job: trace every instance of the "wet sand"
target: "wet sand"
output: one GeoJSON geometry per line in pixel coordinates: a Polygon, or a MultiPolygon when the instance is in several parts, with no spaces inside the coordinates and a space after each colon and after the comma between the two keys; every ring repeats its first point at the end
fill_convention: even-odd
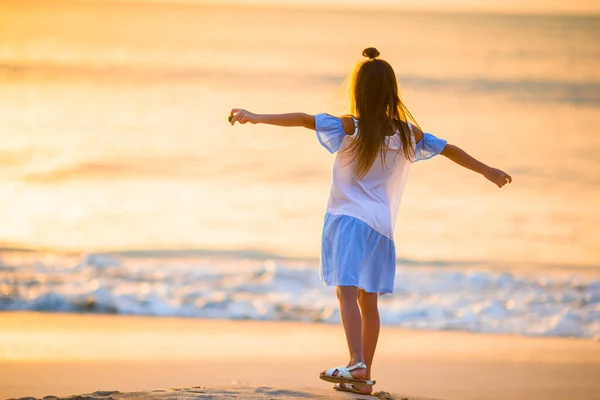
{"type": "MultiPolygon", "coordinates": [[[[105,397],[120,398],[206,398],[225,399],[229,396],[252,399],[273,398],[352,398],[352,395],[334,392],[329,384],[318,379],[319,370],[346,363],[347,351],[341,327],[333,325],[287,322],[239,321],[19,312],[0,314],[0,398],[66,396],[99,391],[120,391],[105,397]]],[[[499,399],[589,399],[600,392],[600,343],[590,340],[563,338],[539,338],[447,332],[410,331],[383,326],[373,372],[377,390],[392,393],[395,397],[474,400],[499,399]]]]}

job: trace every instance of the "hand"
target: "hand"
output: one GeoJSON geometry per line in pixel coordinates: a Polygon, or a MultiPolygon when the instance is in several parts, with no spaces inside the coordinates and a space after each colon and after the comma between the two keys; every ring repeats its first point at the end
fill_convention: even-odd
{"type": "Polygon", "coordinates": [[[487,179],[495,184],[500,188],[504,186],[507,183],[512,183],[512,177],[506,173],[498,169],[492,168],[488,168],[484,173],[484,175],[487,179]]]}
{"type": "Polygon", "coordinates": [[[258,121],[257,115],[246,110],[242,109],[232,109],[230,113],[230,122],[232,126],[236,122],[243,124],[249,122],[255,125],[258,121]]]}

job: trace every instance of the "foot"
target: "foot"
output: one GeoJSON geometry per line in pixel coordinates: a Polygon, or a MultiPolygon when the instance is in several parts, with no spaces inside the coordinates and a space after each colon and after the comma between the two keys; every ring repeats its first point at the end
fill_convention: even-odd
{"type": "MultiPolygon", "coordinates": [[[[350,373],[354,379],[355,379],[367,380],[367,372],[366,368],[358,368],[351,371],[350,372],[350,373]]],[[[349,367],[353,365],[357,364],[357,362],[351,362],[345,367],[349,367]]],[[[340,371],[335,371],[332,376],[337,376],[339,372],[340,371]]],[[[320,373],[321,376],[324,376],[326,372],[326,370],[325,370],[320,373]]]]}
{"type": "Polygon", "coordinates": [[[340,385],[342,385],[346,387],[347,388],[351,388],[362,393],[367,394],[371,394],[373,389],[373,385],[360,385],[345,383],[340,383],[340,385]]]}

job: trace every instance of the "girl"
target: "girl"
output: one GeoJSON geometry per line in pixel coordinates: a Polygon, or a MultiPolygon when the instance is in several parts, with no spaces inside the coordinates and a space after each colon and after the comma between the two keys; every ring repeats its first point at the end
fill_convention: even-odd
{"type": "Polygon", "coordinates": [[[362,53],[367,59],[357,64],[351,76],[350,87],[351,115],[337,117],[326,114],[310,115],[299,113],[269,115],[252,113],[243,109],[232,109],[230,116],[230,124],[261,123],[289,127],[299,126],[314,130],[319,141],[330,153],[337,153],[333,167],[333,181],[323,227],[320,269],[321,280],[327,285],[337,287],[341,318],[350,354],[349,364],[320,372],[321,379],[336,383],[335,389],[367,394],[372,392],[371,369],[379,333],[378,295],[393,292],[396,263],[393,231],[399,205],[411,163],[441,154],[458,164],[482,175],[500,188],[513,180],[508,174],[479,162],[458,147],[428,133],[423,133],[399,97],[396,76],[390,64],[379,58],[379,52],[374,48],[367,48],[362,53]]]}

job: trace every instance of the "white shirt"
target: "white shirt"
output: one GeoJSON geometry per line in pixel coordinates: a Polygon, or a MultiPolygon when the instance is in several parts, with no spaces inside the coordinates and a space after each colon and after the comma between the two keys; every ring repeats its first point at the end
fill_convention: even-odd
{"type": "Polygon", "coordinates": [[[401,140],[398,133],[387,137],[387,149],[383,163],[379,154],[368,173],[363,178],[357,178],[354,174],[354,167],[355,163],[349,156],[338,151],[346,148],[358,135],[358,122],[355,118],[355,132],[349,136],[344,132],[340,118],[327,114],[317,114],[315,118],[315,127],[318,139],[323,146],[332,153],[338,152],[333,167],[333,180],[326,213],[334,215],[347,215],[363,221],[376,231],[393,240],[393,233],[399,207],[412,162],[430,158],[440,153],[446,145],[446,141],[424,132],[422,140],[415,144],[415,140],[410,123],[412,143],[415,150],[415,160],[408,160],[401,150],[401,140]]]}

